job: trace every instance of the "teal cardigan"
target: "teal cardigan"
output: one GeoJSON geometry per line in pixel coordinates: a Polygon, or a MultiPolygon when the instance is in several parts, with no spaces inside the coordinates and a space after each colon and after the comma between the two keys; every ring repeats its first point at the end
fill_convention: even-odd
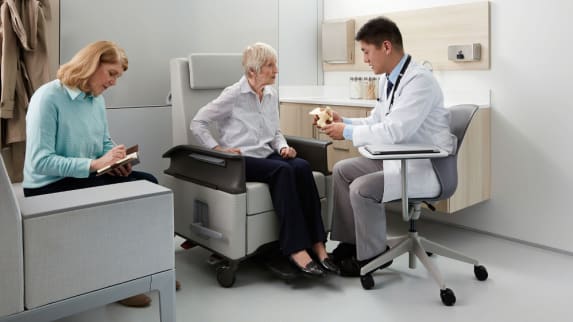
{"type": "Polygon", "coordinates": [[[105,108],[105,102],[102,96],[94,97],[74,88],[69,88],[56,79],[40,87],[32,96],[26,116],[26,132],[27,136],[23,188],[38,188],[66,177],[87,178],[90,174],[89,170],[91,161],[102,156],[114,146],[110,137],[105,108]]]}

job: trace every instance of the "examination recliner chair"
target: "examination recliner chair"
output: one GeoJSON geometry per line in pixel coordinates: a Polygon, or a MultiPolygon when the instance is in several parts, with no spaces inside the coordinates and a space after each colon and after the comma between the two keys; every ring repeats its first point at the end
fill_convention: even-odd
{"type": "MultiPolygon", "coordinates": [[[[422,204],[426,203],[430,209],[435,210],[432,203],[449,198],[455,193],[458,184],[457,163],[457,155],[471,121],[478,109],[476,105],[467,104],[450,107],[451,117],[450,125],[451,131],[457,138],[457,148],[454,153],[443,158],[432,158],[431,162],[438,179],[441,189],[439,196],[432,196],[417,198],[401,198],[403,220],[409,222],[410,227],[407,235],[387,239],[390,250],[384,253],[361,268],[361,283],[364,289],[371,289],[374,285],[373,272],[383,264],[404,254],[409,252],[409,267],[415,269],[416,257],[420,260],[436,282],[440,288],[440,297],[444,305],[451,306],[455,304],[456,300],[455,293],[451,289],[447,288],[439,270],[429,257],[434,254],[439,255],[474,265],[474,275],[480,281],[485,281],[488,277],[487,269],[475,259],[418,235],[416,223],[420,217],[422,204]]],[[[403,162],[409,157],[396,157],[403,162]]],[[[403,184],[406,176],[402,175],[403,184]]],[[[403,170],[406,163],[402,163],[403,170]]]]}
{"type": "MultiPolygon", "coordinates": [[[[236,272],[241,261],[257,253],[257,251],[278,240],[278,219],[274,211],[268,186],[264,183],[246,182],[243,156],[220,152],[198,146],[190,130],[190,122],[199,109],[218,96],[222,89],[238,81],[243,74],[240,54],[192,54],[187,58],[175,58],[170,61],[171,93],[174,146],[162,156],[170,159],[170,166],[164,172],[169,175],[166,179],[166,184],[173,190],[175,207],[175,233],[211,251],[225,259],[217,269],[217,282],[224,287],[230,287],[234,284],[236,272]]],[[[321,202],[323,220],[326,230],[330,228],[331,201],[331,177],[327,166],[326,147],[331,142],[287,137],[288,143],[296,149],[299,157],[306,159],[312,167],[321,202]]],[[[211,131],[217,136],[216,128],[211,131]]]]}

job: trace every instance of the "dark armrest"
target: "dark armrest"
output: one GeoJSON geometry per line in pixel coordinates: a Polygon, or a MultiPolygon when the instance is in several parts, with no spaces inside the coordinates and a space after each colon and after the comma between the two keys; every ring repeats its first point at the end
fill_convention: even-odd
{"type": "Polygon", "coordinates": [[[246,193],[245,168],[244,158],[240,155],[222,152],[193,145],[179,145],[172,148],[163,154],[163,158],[170,158],[170,167],[163,172],[177,178],[234,194],[246,193]]]}
{"type": "Polygon", "coordinates": [[[327,148],[332,142],[306,138],[290,136],[285,136],[288,143],[291,146],[297,151],[297,156],[308,161],[314,171],[319,171],[326,175],[331,174],[328,169],[327,148]]]}

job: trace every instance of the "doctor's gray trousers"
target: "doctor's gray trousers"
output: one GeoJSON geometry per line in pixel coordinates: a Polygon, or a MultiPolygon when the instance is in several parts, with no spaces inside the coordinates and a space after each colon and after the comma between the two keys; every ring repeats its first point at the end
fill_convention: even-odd
{"type": "Polygon", "coordinates": [[[373,160],[363,157],[358,157],[339,161],[335,165],[333,171],[334,206],[331,239],[356,245],[357,255],[358,260],[370,259],[386,250],[386,218],[382,198],[384,191],[383,160],[373,160]]]}

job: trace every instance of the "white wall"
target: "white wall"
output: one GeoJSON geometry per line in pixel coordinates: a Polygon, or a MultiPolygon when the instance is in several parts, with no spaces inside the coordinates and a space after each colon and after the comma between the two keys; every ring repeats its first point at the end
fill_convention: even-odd
{"type": "MultiPolygon", "coordinates": [[[[573,62],[569,55],[573,50],[573,45],[568,39],[569,32],[573,27],[570,15],[573,10],[573,2],[562,0],[549,0],[542,2],[525,2],[518,0],[491,0],[491,71],[463,71],[435,72],[436,76],[445,89],[466,88],[491,89],[492,125],[492,199],[451,216],[439,215],[435,217],[441,220],[573,253],[573,213],[569,200],[573,191],[573,106],[570,88],[573,84],[570,78],[573,62]]],[[[327,0],[324,4],[324,19],[350,16],[379,14],[390,11],[414,9],[425,7],[470,2],[449,0],[353,0],[327,0]]],[[[325,83],[338,77],[325,75],[325,83]]]]}
{"type": "Polygon", "coordinates": [[[279,81],[281,85],[313,85],[322,84],[322,65],[318,63],[321,55],[319,51],[320,37],[320,25],[322,21],[322,0],[279,0],[279,7],[278,23],[279,29],[279,45],[278,49],[279,61],[279,81]]]}
{"type": "Polygon", "coordinates": [[[171,108],[165,101],[170,90],[169,77],[169,59],[177,57],[183,57],[193,52],[241,52],[247,45],[257,41],[266,42],[274,47],[278,47],[278,0],[243,0],[239,2],[234,0],[172,0],[154,1],[124,0],[99,0],[95,7],[90,0],[61,0],[60,33],[60,60],[64,62],[70,59],[77,50],[90,42],[101,39],[108,39],[116,42],[125,49],[129,58],[129,68],[115,86],[104,93],[108,109],[110,132],[116,141],[130,145],[139,143],[142,162],[136,169],[153,173],[163,183],[163,171],[170,163],[161,156],[172,146],[171,129],[171,108]]]}
{"type": "Polygon", "coordinates": [[[165,98],[169,91],[169,59],[177,57],[184,57],[193,52],[241,52],[247,45],[257,41],[263,41],[275,47],[278,45],[278,0],[243,0],[239,2],[232,0],[173,0],[151,1],[129,0],[98,0],[97,5],[93,5],[91,0],[61,0],[60,41],[60,56],[62,62],[68,61],[77,51],[88,43],[96,40],[105,39],[114,41],[124,48],[129,58],[129,69],[118,82],[118,85],[105,92],[107,106],[122,107],[165,105],[165,98]]]}

